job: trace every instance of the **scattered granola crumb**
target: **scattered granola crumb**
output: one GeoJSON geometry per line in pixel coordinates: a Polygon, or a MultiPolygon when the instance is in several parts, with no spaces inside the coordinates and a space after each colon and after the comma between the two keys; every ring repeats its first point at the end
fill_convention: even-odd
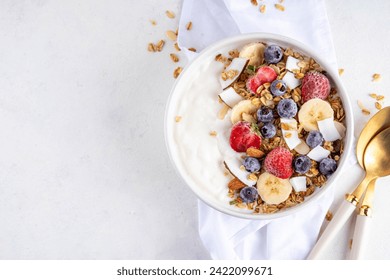
{"type": "Polygon", "coordinates": [[[364,105],[360,100],[356,101],[358,102],[358,105],[360,109],[361,109],[363,114],[366,115],[370,115],[370,112],[364,105]]]}
{"type": "Polygon", "coordinates": [[[228,176],[230,173],[228,171],[224,171],[224,176],[228,176]]]}
{"type": "Polygon", "coordinates": [[[326,216],[325,217],[327,221],[331,221],[333,217],[333,213],[331,211],[327,211],[326,216]]]}
{"type": "Polygon", "coordinates": [[[235,58],[239,57],[239,51],[236,49],[231,50],[229,51],[229,55],[231,58],[235,58]]]}
{"type": "Polygon", "coordinates": [[[175,122],[180,122],[182,118],[181,116],[176,116],[175,118],[175,122]]]}
{"type": "Polygon", "coordinates": [[[148,51],[151,52],[156,52],[156,49],[154,44],[153,43],[149,43],[148,46],[148,51]]]}
{"type": "Polygon", "coordinates": [[[382,109],[382,105],[378,102],[375,102],[375,105],[376,109],[381,110],[382,109]]]}
{"type": "Polygon", "coordinates": [[[265,13],[266,11],[266,5],[261,5],[260,7],[260,11],[261,13],[265,13]]]}
{"type": "Polygon", "coordinates": [[[179,76],[182,71],[182,67],[178,67],[174,70],[173,75],[175,79],[179,76]]]}
{"type": "Polygon", "coordinates": [[[247,178],[249,179],[247,180],[256,181],[258,180],[258,178],[254,173],[250,173],[252,174],[249,174],[247,178]]]}
{"type": "Polygon", "coordinates": [[[154,26],[158,25],[156,24],[158,23],[154,20],[150,20],[150,23],[154,26]]]}
{"type": "Polygon", "coordinates": [[[192,47],[188,49],[189,51],[196,52],[196,49],[192,47]]]}
{"type": "Polygon", "coordinates": [[[339,69],[338,70],[339,76],[343,75],[344,71],[344,70],[345,69],[341,68],[339,69]]]}
{"type": "Polygon", "coordinates": [[[192,28],[192,22],[191,21],[187,23],[186,28],[187,30],[191,30],[192,28]]]}
{"type": "Polygon", "coordinates": [[[242,166],[241,164],[240,169],[242,170],[246,170],[243,164],[242,166]]]}
{"type": "Polygon", "coordinates": [[[181,51],[181,49],[179,47],[177,42],[175,42],[174,47],[177,51],[181,51]]]}
{"type": "Polygon", "coordinates": [[[167,30],[169,31],[166,31],[166,35],[170,40],[175,41],[177,40],[177,36],[175,32],[171,30],[167,30]]]}
{"type": "Polygon", "coordinates": [[[166,13],[167,17],[172,19],[175,18],[175,13],[169,10],[168,10],[164,13],[166,13]]]}
{"type": "Polygon", "coordinates": [[[251,147],[246,150],[246,154],[251,157],[260,158],[262,158],[265,154],[264,152],[258,149],[251,147]]]}
{"type": "Polygon", "coordinates": [[[172,53],[170,55],[171,60],[175,63],[177,63],[179,60],[178,56],[172,53]]]}
{"type": "Polygon", "coordinates": [[[285,133],[284,137],[287,138],[291,138],[292,134],[290,132],[286,132],[288,133],[285,133]]]}
{"type": "Polygon", "coordinates": [[[384,100],[385,97],[382,95],[377,95],[376,99],[377,101],[381,101],[384,100]]]}
{"type": "Polygon", "coordinates": [[[217,132],[215,131],[210,131],[209,135],[210,133],[210,136],[217,136],[217,132]]]}
{"type": "Polygon", "coordinates": [[[370,111],[366,109],[362,109],[362,113],[365,115],[370,115],[370,111]]]}
{"type": "Polygon", "coordinates": [[[350,239],[349,242],[349,249],[352,249],[353,239],[350,239]]]}
{"type": "Polygon", "coordinates": [[[377,73],[375,73],[374,75],[373,73],[372,79],[373,77],[372,81],[375,82],[381,80],[381,75],[377,73]]]}
{"type": "Polygon", "coordinates": [[[285,1],[283,0],[279,0],[279,3],[283,3],[285,1]]]}
{"type": "Polygon", "coordinates": [[[257,0],[251,0],[252,5],[257,6],[258,4],[257,0]]]}
{"type": "Polygon", "coordinates": [[[279,4],[275,4],[275,8],[281,11],[285,11],[285,7],[284,6],[279,4]]]}
{"type": "Polygon", "coordinates": [[[149,43],[148,46],[148,51],[153,52],[157,52],[155,51],[161,52],[163,48],[164,44],[165,46],[165,41],[163,40],[161,40],[156,43],[158,44],[149,43]]]}
{"type": "Polygon", "coordinates": [[[238,72],[240,71],[236,70],[231,69],[231,70],[226,71],[228,72],[223,71],[221,74],[221,76],[222,80],[227,81],[225,80],[232,79],[240,73],[238,72]]]}
{"type": "Polygon", "coordinates": [[[373,93],[370,93],[369,96],[375,99],[377,99],[377,94],[373,93]]]}

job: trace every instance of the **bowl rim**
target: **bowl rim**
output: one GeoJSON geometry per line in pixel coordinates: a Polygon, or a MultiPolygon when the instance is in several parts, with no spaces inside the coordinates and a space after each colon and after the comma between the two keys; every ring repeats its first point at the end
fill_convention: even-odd
{"type": "Polygon", "coordinates": [[[337,71],[332,67],[308,46],[294,39],[288,37],[270,33],[258,32],[252,33],[242,34],[226,38],[213,43],[200,52],[193,60],[188,62],[181,74],[176,80],[171,90],[166,103],[164,119],[164,137],[166,146],[170,160],[176,172],[184,183],[196,194],[196,196],[209,206],[225,214],[239,218],[254,220],[268,220],[280,218],[294,214],[312,205],[332,189],[345,166],[350,156],[352,148],[354,128],[354,123],[351,102],[346,90],[342,83],[337,71]],[[169,139],[168,130],[168,126],[172,123],[168,119],[173,96],[176,89],[182,78],[191,70],[191,66],[202,61],[203,57],[207,56],[210,52],[216,52],[228,45],[235,44],[248,40],[259,41],[278,41],[283,42],[293,47],[301,50],[314,59],[329,73],[331,79],[338,89],[338,93],[342,99],[345,116],[345,120],[347,129],[344,139],[344,148],[343,155],[340,159],[337,170],[332,176],[330,180],[318,191],[314,193],[312,198],[304,202],[287,209],[275,213],[265,214],[257,214],[241,212],[226,208],[220,205],[216,205],[212,200],[202,194],[199,188],[197,189],[192,186],[181,172],[172,154],[173,144],[169,139]]]}

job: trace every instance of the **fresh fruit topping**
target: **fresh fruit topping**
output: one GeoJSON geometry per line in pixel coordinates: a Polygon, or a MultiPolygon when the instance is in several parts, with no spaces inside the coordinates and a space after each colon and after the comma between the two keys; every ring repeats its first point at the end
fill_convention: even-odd
{"type": "Polygon", "coordinates": [[[247,171],[243,168],[240,168],[242,164],[241,162],[242,160],[240,156],[237,156],[233,157],[229,157],[225,158],[224,163],[224,164],[226,168],[231,174],[232,175],[239,180],[245,185],[247,186],[251,186],[256,184],[256,181],[250,180],[248,178],[251,173],[247,171]]]}
{"type": "Polygon", "coordinates": [[[285,179],[291,177],[292,173],[293,173],[292,164],[293,157],[289,150],[283,147],[277,147],[267,154],[266,159],[265,157],[264,164],[265,170],[274,175],[280,178],[285,179]]]}
{"type": "Polygon", "coordinates": [[[275,45],[270,45],[266,47],[264,53],[264,58],[267,63],[271,64],[275,64],[279,62],[283,57],[283,52],[281,48],[279,46],[275,45]]]}
{"type": "Polygon", "coordinates": [[[238,103],[243,100],[243,97],[236,92],[232,87],[230,87],[226,89],[220,94],[219,95],[220,99],[228,106],[231,108],[232,108],[238,103]]]}
{"type": "Polygon", "coordinates": [[[271,108],[264,106],[262,106],[262,107],[258,109],[257,114],[257,118],[259,122],[268,123],[266,122],[271,122],[273,119],[273,112],[271,108]]]}
{"type": "Polygon", "coordinates": [[[259,107],[254,105],[251,101],[252,100],[243,100],[238,103],[232,108],[231,117],[231,122],[234,124],[240,121],[243,121],[243,114],[253,115],[257,110],[259,107]]]}
{"type": "Polygon", "coordinates": [[[260,170],[261,166],[259,159],[252,157],[246,157],[243,162],[243,165],[247,171],[252,173],[254,172],[258,172],[260,170]]]}
{"type": "Polygon", "coordinates": [[[287,86],[285,82],[282,80],[274,80],[271,85],[270,87],[271,93],[275,96],[281,96],[285,94],[287,90],[287,86]]]}
{"type": "Polygon", "coordinates": [[[256,74],[248,79],[246,83],[246,87],[250,93],[255,94],[257,94],[256,91],[261,85],[260,81],[257,79],[256,74]]]}
{"type": "Polygon", "coordinates": [[[308,172],[310,170],[311,166],[311,161],[309,157],[304,155],[300,155],[302,156],[297,156],[293,161],[294,170],[298,173],[300,174],[304,174],[308,172]]]}
{"type": "Polygon", "coordinates": [[[317,146],[322,144],[324,139],[323,136],[320,131],[315,130],[311,130],[313,131],[310,131],[306,139],[306,142],[309,147],[314,148],[317,146]]]}
{"type": "Polygon", "coordinates": [[[230,147],[237,152],[245,152],[249,147],[260,148],[261,142],[261,138],[259,134],[258,125],[251,123],[242,121],[237,123],[232,127],[230,137],[230,147]]]}
{"type": "Polygon", "coordinates": [[[244,187],[240,192],[240,197],[244,203],[251,203],[255,201],[258,197],[258,192],[256,188],[251,186],[246,186],[248,187],[244,187]]]}
{"type": "Polygon", "coordinates": [[[275,136],[276,134],[276,127],[271,123],[265,123],[260,129],[260,131],[261,135],[265,138],[271,138],[275,136]]]}
{"type": "Polygon", "coordinates": [[[328,176],[332,174],[336,171],[337,167],[337,164],[335,160],[330,158],[325,158],[321,160],[319,164],[319,170],[321,173],[322,174],[328,176]]]}
{"type": "Polygon", "coordinates": [[[294,149],[296,152],[302,155],[305,155],[309,153],[310,151],[310,147],[303,141],[301,141],[301,143],[297,145],[294,149]]]}
{"type": "Polygon", "coordinates": [[[292,72],[294,70],[298,70],[301,68],[298,66],[299,60],[291,56],[288,56],[286,63],[286,69],[292,72]]]}
{"type": "Polygon", "coordinates": [[[290,90],[292,90],[299,86],[301,84],[301,80],[296,78],[294,74],[290,72],[287,72],[284,76],[282,80],[284,81],[290,90]]]}
{"type": "Polygon", "coordinates": [[[297,109],[297,104],[291,99],[281,99],[277,106],[277,111],[280,117],[283,118],[293,118],[297,113],[298,107],[297,109]]]}
{"type": "Polygon", "coordinates": [[[222,73],[220,78],[220,82],[223,89],[227,88],[228,87],[237,80],[240,75],[245,68],[248,63],[249,60],[245,58],[234,58],[231,63],[222,73]]]}
{"type": "Polygon", "coordinates": [[[259,66],[263,63],[264,59],[264,55],[265,45],[261,43],[251,43],[246,45],[245,45],[240,52],[239,57],[243,57],[244,58],[249,59],[249,65],[258,66],[259,66]]]}
{"type": "Polygon", "coordinates": [[[316,146],[315,148],[310,151],[307,155],[310,158],[318,162],[319,162],[323,159],[328,157],[330,153],[331,152],[326,149],[325,149],[321,146],[316,146]]]}
{"type": "Polygon", "coordinates": [[[288,146],[291,150],[298,146],[303,141],[299,138],[298,134],[297,127],[297,122],[294,118],[289,119],[285,118],[281,118],[280,120],[281,124],[282,134],[284,140],[288,146]]]}
{"type": "Polygon", "coordinates": [[[257,189],[259,194],[263,201],[269,204],[279,204],[287,200],[292,190],[292,187],[289,180],[279,178],[267,172],[263,172],[259,177],[257,183],[257,189]]]}
{"type": "Polygon", "coordinates": [[[334,113],[333,110],[328,102],[318,98],[314,98],[304,103],[301,107],[298,114],[299,123],[301,124],[306,131],[319,130],[317,122],[329,118],[333,118],[334,113]]]}
{"type": "Polygon", "coordinates": [[[333,120],[333,118],[328,118],[317,122],[319,129],[322,134],[325,141],[334,141],[342,138],[335,125],[335,123],[333,120]]]}
{"type": "Polygon", "coordinates": [[[334,124],[337,130],[341,137],[342,138],[344,138],[346,134],[346,127],[341,123],[337,121],[334,121],[334,124]]]}
{"type": "Polygon", "coordinates": [[[319,99],[325,100],[328,96],[330,92],[330,83],[327,77],[321,73],[316,71],[307,72],[302,81],[302,91],[301,89],[303,102],[305,102],[311,99],[316,98],[321,98],[319,99]]]}
{"type": "Polygon", "coordinates": [[[270,83],[273,81],[277,78],[277,74],[273,68],[268,66],[261,66],[257,71],[256,76],[260,83],[260,85],[264,84],[265,83],[270,83]]]}
{"type": "Polygon", "coordinates": [[[296,192],[306,191],[307,188],[306,183],[306,176],[300,176],[298,177],[294,177],[289,180],[295,191],[296,192]]]}

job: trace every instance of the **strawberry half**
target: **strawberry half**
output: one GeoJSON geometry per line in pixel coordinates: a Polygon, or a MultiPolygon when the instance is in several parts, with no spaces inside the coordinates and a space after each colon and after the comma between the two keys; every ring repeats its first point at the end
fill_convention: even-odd
{"type": "Polygon", "coordinates": [[[289,150],[283,147],[277,147],[267,154],[267,155],[264,161],[264,167],[266,171],[272,174],[277,177],[284,179],[286,179],[292,176],[293,172],[292,164],[293,158],[293,156],[289,150]]]}
{"type": "Polygon", "coordinates": [[[233,150],[237,152],[246,152],[247,148],[253,147],[259,149],[261,144],[261,139],[258,127],[256,124],[243,121],[237,123],[232,127],[230,137],[230,144],[233,150]]]}
{"type": "Polygon", "coordinates": [[[305,75],[302,81],[302,98],[304,102],[305,102],[311,99],[318,98],[325,100],[328,96],[331,88],[330,83],[327,77],[321,73],[316,71],[311,71],[305,75]]]}
{"type": "Polygon", "coordinates": [[[262,84],[266,83],[270,83],[276,79],[277,75],[274,69],[268,66],[264,66],[259,68],[254,76],[250,77],[247,81],[246,86],[249,91],[253,94],[257,94],[256,91],[262,84]]]}

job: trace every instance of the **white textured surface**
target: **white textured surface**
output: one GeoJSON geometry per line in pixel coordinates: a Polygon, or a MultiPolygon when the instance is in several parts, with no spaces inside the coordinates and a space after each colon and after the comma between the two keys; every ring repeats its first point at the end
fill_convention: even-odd
{"type": "MultiPolygon", "coordinates": [[[[167,8],[178,13],[179,1],[108,1],[49,1],[9,1],[0,2],[0,127],[2,134],[0,141],[0,259],[127,259],[137,258],[198,259],[209,258],[197,235],[196,198],[175,174],[167,156],[163,136],[163,118],[166,100],[173,83],[172,72],[176,66],[170,61],[169,54],[173,49],[170,41],[161,53],[150,53],[146,51],[147,42],[163,39],[166,29],[176,29],[177,19],[172,20],[163,15],[167,8]],[[158,26],[152,26],[148,19],[155,19],[158,26]]],[[[386,89],[390,89],[390,55],[386,48],[390,42],[389,17],[390,1],[344,1],[328,0],[327,5],[339,66],[346,69],[342,78],[353,100],[357,135],[368,118],[361,114],[356,102],[359,97],[374,113],[373,103],[367,93],[374,92],[388,96],[386,89]],[[380,83],[371,83],[372,73],[380,73],[384,77],[380,83]]],[[[387,234],[390,230],[390,210],[385,198],[390,196],[390,178],[378,180],[371,236],[366,256],[372,259],[390,259],[390,241],[387,234]]],[[[351,228],[345,228],[324,254],[324,258],[344,258],[351,228]]],[[[356,167],[340,180],[336,203],[340,201],[345,192],[355,188],[363,173],[356,167]]]]}

